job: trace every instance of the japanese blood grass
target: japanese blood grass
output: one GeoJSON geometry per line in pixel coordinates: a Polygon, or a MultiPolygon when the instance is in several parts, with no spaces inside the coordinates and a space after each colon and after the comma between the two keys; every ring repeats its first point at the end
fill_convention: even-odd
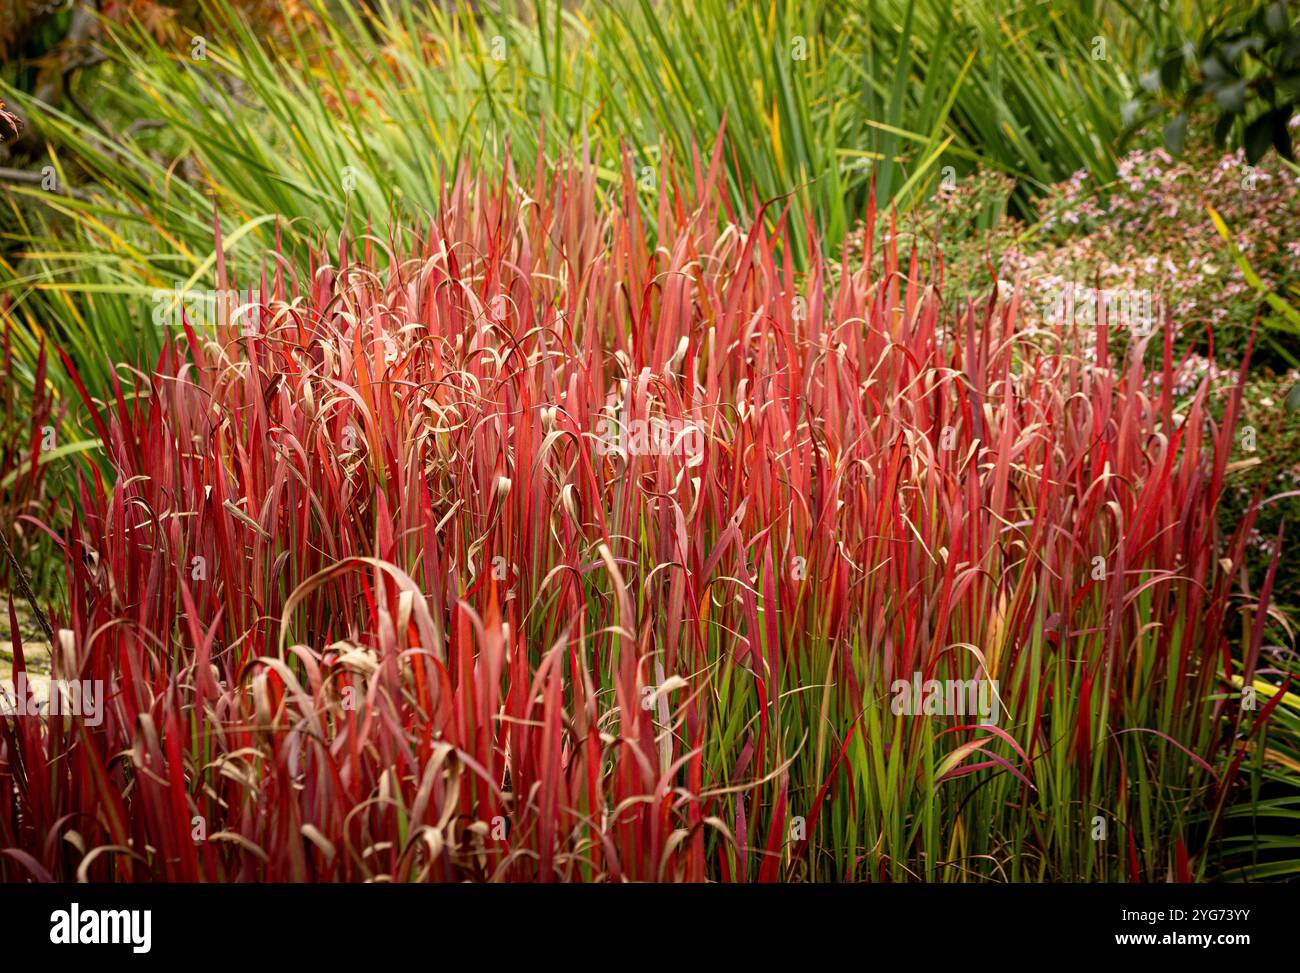
{"type": "Polygon", "coordinates": [[[1235,663],[1251,678],[1254,650],[1227,635],[1246,529],[1221,538],[1213,514],[1229,468],[1237,403],[1216,426],[1200,393],[1182,416],[1173,415],[1170,344],[1160,371],[1110,363],[1107,333],[1021,329],[1015,293],[955,308],[892,242],[872,253],[874,210],[868,212],[864,264],[834,271],[813,242],[796,274],[790,213],[729,213],[720,152],[674,173],[658,203],[652,248],[627,158],[620,193],[602,199],[589,162],[490,177],[465,171],[443,194],[437,219],[392,238],[344,236],[300,269],[273,259],[255,282],[218,267],[220,286],[258,288],[258,307],[212,331],[173,331],[151,373],[125,373],[105,403],[86,402],[110,456],[115,486],[90,468],[77,487],[83,515],[65,536],[68,599],[55,674],[105,683],[104,720],[0,718],[0,878],[115,880],[1157,880],[1213,877],[1218,821],[1245,786],[1247,744],[1270,711],[1244,711],[1230,693],[1235,663]],[[995,677],[1001,721],[891,713],[892,681],[995,677]],[[609,420],[697,424],[702,448],[608,449],[609,420]]]}
{"type": "MultiPolygon", "coordinates": [[[[0,333],[0,528],[15,560],[24,565],[24,578],[41,594],[49,593],[62,568],[45,554],[52,540],[41,527],[58,518],[56,495],[63,492],[68,457],[97,447],[96,440],[67,441],[59,436],[66,405],[56,401],[48,375],[48,356],[44,346],[37,351],[34,373],[26,375],[15,354],[9,330],[0,333]]],[[[8,555],[0,547],[0,581],[11,591],[22,591],[8,555]]],[[[30,605],[23,610],[42,611],[37,605],[30,605]]]]}

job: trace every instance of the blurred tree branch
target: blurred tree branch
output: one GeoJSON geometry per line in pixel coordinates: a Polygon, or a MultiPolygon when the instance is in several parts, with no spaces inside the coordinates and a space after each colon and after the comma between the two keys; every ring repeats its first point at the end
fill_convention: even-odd
{"type": "MultiPolygon", "coordinates": [[[[71,3],[31,3],[26,0],[0,0],[0,56],[7,62],[28,62],[37,68],[31,95],[44,104],[57,107],[70,92],[70,75],[78,69],[98,62],[88,57],[90,49],[100,36],[97,4],[78,0],[71,3]],[[64,10],[69,10],[67,31],[47,50],[28,53],[33,44],[39,44],[39,32],[48,27],[53,17],[64,10]]],[[[39,129],[19,106],[11,105],[6,108],[19,120],[19,135],[0,144],[0,159],[40,154],[44,142],[39,129]]],[[[74,99],[68,98],[81,113],[97,124],[74,99]]]]}

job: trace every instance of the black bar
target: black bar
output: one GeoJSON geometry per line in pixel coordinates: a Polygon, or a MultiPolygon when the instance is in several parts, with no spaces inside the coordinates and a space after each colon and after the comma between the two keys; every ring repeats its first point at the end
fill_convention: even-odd
{"type": "MultiPolygon", "coordinates": [[[[710,942],[713,959],[730,963],[744,955],[770,966],[779,954],[830,962],[848,952],[866,962],[912,952],[919,961],[945,962],[1026,955],[1048,962],[1102,955],[1260,957],[1295,952],[1296,887],[1292,885],[1043,885],[669,886],[269,885],[0,885],[0,956],[9,970],[24,956],[68,961],[106,959],[134,966],[140,963],[258,964],[274,960],[398,962],[408,951],[437,963],[478,956],[494,965],[519,952],[564,962],[649,965],[705,959],[691,943],[710,942]],[[88,911],[149,910],[149,951],[137,953],[132,943],[53,943],[58,912],[70,915],[75,902],[81,922],[100,928],[88,911]],[[1119,936],[1152,936],[1153,942],[1119,941],[1119,936]],[[1230,943],[1218,937],[1247,937],[1230,943]]],[[[114,915],[105,932],[123,919],[114,915]]]]}

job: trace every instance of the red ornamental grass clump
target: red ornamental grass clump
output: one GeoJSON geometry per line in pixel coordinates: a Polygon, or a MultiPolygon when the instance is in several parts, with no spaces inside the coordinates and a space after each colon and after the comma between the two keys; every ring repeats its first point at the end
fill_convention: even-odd
{"type": "Polygon", "coordinates": [[[1196,876],[1260,719],[1223,697],[1234,667],[1251,672],[1260,646],[1230,640],[1229,599],[1244,537],[1219,538],[1213,513],[1231,456],[1235,402],[1216,426],[1202,395],[1175,417],[1169,344],[1159,385],[1135,356],[1122,370],[1080,354],[1079,334],[1020,330],[1016,296],[956,308],[892,246],[841,272],[811,253],[806,274],[795,273],[788,213],[729,213],[715,155],[669,177],[649,245],[628,164],[613,199],[601,199],[590,163],[489,182],[463,171],[428,225],[397,240],[343,240],[300,275],[274,261],[254,283],[220,272],[222,287],[255,289],[260,299],[213,329],[179,329],[154,367],[93,409],[116,480],[84,475],[66,548],[68,600],[54,674],[104,684],[103,720],[0,718],[0,877],[114,880],[701,880],[1196,876]],[[891,686],[922,678],[996,679],[1002,714],[992,727],[967,714],[895,714],[891,686]]]}
{"type": "Polygon", "coordinates": [[[21,381],[10,332],[6,327],[0,339],[0,526],[10,553],[0,553],[0,578],[11,591],[20,589],[22,580],[14,576],[12,561],[30,563],[38,544],[43,540],[42,518],[49,519],[55,506],[46,477],[48,463],[52,457],[83,447],[84,443],[64,444],[57,442],[57,431],[66,410],[56,402],[47,385],[47,354],[44,344],[38,348],[33,376],[29,384],[21,381]]]}

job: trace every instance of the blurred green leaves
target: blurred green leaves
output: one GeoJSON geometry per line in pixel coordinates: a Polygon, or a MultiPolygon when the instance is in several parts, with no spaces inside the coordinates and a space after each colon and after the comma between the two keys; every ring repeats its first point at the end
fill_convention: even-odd
{"type": "Polygon", "coordinates": [[[1183,150],[1190,117],[1203,110],[1215,117],[1213,132],[1219,146],[1230,141],[1244,149],[1248,163],[1254,164],[1272,149],[1287,160],[1295,160],[1289,124],[1300,109],[1300,32],[1293,22],[1293,12],[1284,0],[1271,0],[1242,11],[1230,12],[1204,32],[1198,43],[1185,42],[1166,51],[1161,58],[1157,81],[1144,96],[1147,106],[1142,123],[1172,113],[1163,128],[1165,146],[1176,155],[1183,150]]]}

